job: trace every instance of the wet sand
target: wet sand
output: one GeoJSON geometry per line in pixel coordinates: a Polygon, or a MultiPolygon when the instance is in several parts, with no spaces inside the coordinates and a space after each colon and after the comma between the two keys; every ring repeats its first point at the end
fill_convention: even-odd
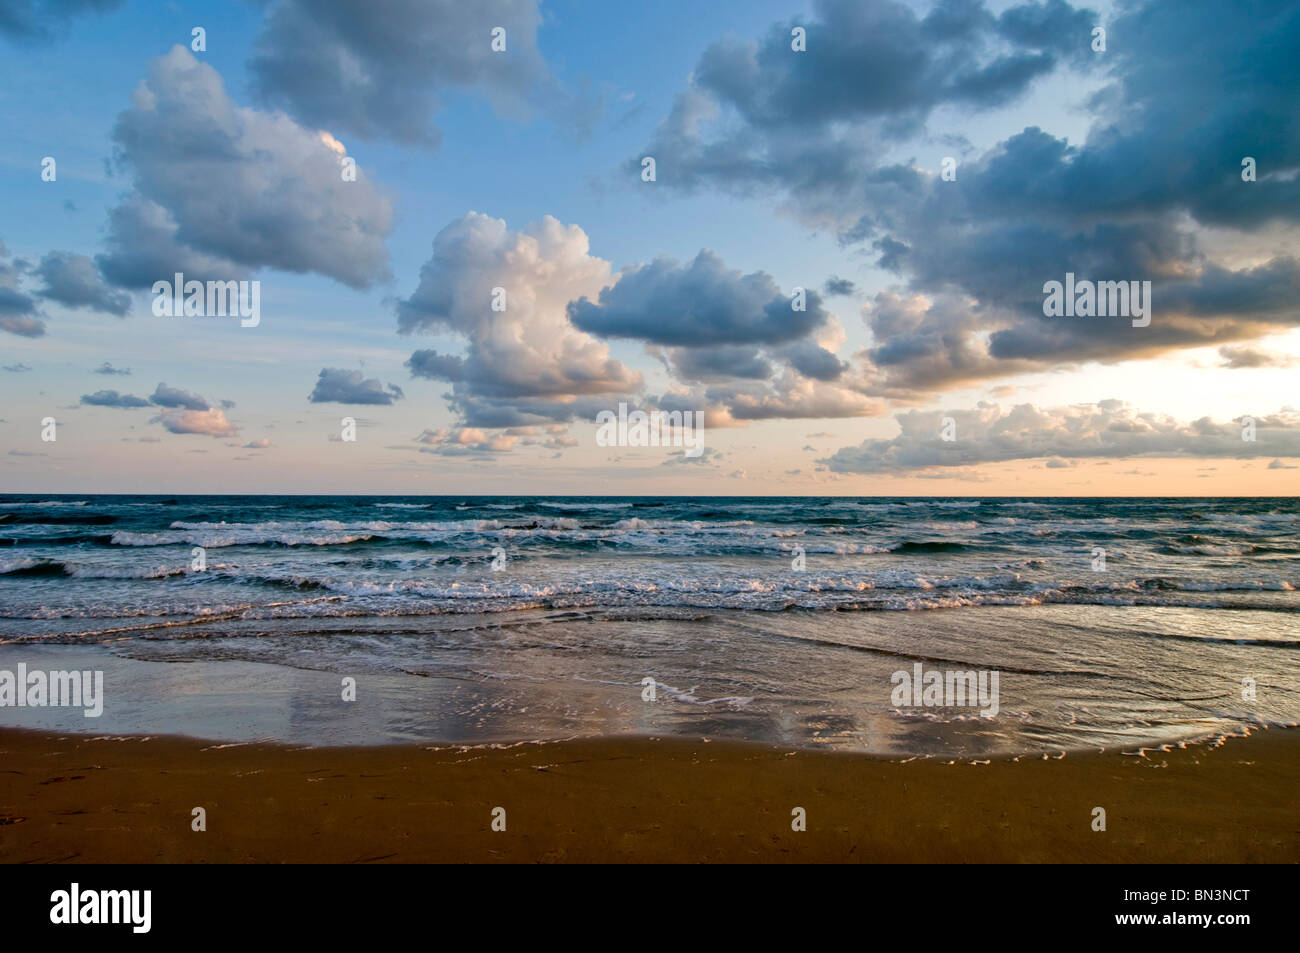
{"type": "Polygon", "coordinates": [[[1274,729],[1226,742],[1135,756],[1112,751],[975,763],[903,762],[846,754],[676,738],[612,738],[500,747],[381,747],[295,748],[269,744],[223,746],[181,737],[105,738],[0,728],[0,862],[812,862],[1300,862],[1300,730],[1274,729]],[[790,829],[795,806],[806,809],[806,832],[790,829]],[[192,831],[192,808],[206,810],[206,832],[192,831]],[[1106,831],[1093,831],[1093,808],[1106,809],[1106,831]],[[495,807],[505,808],[506,831],[491,830],[495,807]]]}

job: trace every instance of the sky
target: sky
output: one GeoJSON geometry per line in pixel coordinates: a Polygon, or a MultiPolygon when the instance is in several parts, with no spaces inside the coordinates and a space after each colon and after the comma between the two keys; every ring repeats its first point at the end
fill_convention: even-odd
{"type": "Polygon", "coordinates": [[[524,0],[274,0],[246,4],[0,0],[0,430],[0,492],[796,495],[1294,495],[1300,483],[1300,270],[1295,253],[1300,211],[1300,4],[1262,1],[1118,0],[1114,3],[844,0],[629,4],[524,0]],[[620,408],[698,413],[704,449],[603,445],[597,418],[620,408]],[[160,313],[158,281],[256,282],[258,318],[160,313]],[[1149,313],[1048,314],[1047,289],[1067,277],[1148,290],[1149,313]]]}

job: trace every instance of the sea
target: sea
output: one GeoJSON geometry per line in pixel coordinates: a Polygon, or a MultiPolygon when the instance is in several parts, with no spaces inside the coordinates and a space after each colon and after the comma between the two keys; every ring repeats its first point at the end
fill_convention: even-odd
{"type": "Polygon", "coordinates": [[[684,736],[863,752],[894,758],[1054,757],[1072,751],[1114,747],[1141,757],[1149,749],[1298,724],[1300,715],[1300,499],[1213,499],[15,495],[0,495],[0,664],[105,670],[106,713],[96,720],[71,710],[0,707],[0,723],[109,734],[180,733],[234,742],[498,744],[610,735],[684,736]],[[932,673],[997,674],[997,712],[948,692],[937,702],[910,691],[932,673]]]}

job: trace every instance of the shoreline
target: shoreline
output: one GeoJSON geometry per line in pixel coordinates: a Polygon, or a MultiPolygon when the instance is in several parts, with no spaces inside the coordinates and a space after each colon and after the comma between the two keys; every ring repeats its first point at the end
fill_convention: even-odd
{"type": "Polygon", "coordinates": [[[113,737],[0,728],[0,862],[152,863],[157,862],[1027,862],[1031,863],[1300,862],[1300,815],[1292,801],[1300,782],[1300,729],[1273,728],[1222,742],[1128,756],[1116,750],[952,763],[935,758],[906,760],[753,743],[668,737],[614,737],[505,745],[383,745],[325,748],[265,743],[230,744],[176,736],[113,737]],[[191,830],[193,807],[205,808],[207,831],[191,830]],[[795,806],[806,810],[806,831],[790,830],[795,806]],[[506,831],[491,830],[495,807],[506,810],[506,831]],[[1093,831],[1095,806],[1106,810],[1106,831],[1093,831]]]}
{"type": "MultiPolygon", "coordinates": [[[[102,717],[87,719],[77,707],[0,708],[0,726],[89,735],[133,736],[175,733],[229,742],[272,741],[290,745],[476,744],[565,738],[684,737],[871,753],[891,757],[991,758],[1034,752],[1125,750],[1201,740],[1261,727],[1296,727],[1297,678],[1276,646],[1181,638],[1176,632],[1206,624],[1199,611],[1122,607],[1002,606],[912,613],[801,615],[730,610],[700,619],[537,612],[483,619],[357,617],[322,621],[244,622],[173,636],[0,644],[0,669],[103,671],[106,696],[102,717]],[[895,704],[895,675],[916,665],[1000,674],[999,716],[984,720],[958,708],[895,704]],[[1245,672],[1268,689],[1248,701],[1236,699],[1245,672]],[[1177,684],[1152,693],[1150,672],[1174,671],[1177,684]],[[654,678],[658,697],[645,698],[645,678],[654,678]],[[1023,642],[1037,653],[1021,658],[1023,642]]],[[[1226,610],[1215,621],[1234,632],[1256,620],[1226,610]]]]}

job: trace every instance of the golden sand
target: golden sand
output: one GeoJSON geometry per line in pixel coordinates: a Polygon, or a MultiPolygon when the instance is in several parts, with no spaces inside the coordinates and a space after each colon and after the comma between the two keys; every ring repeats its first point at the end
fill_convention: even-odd
{"type": "Polygon", "coordinates": [[[900,762],[853,755],[684,739],[617,738],[497,747],[290,748],[271,744],[224,746],[185,738],[105,739],[0,729],[0,862],[787,862],[1297,862],[1300,854],[1300,730],[1275,729],[1225,743],[1132,756],[1113,751],[976,763],[900,762]],[[505,831],[492,830],[493,808],[505,808],[505,831]],[[192,830],[195,806],[206,811],[206,831],[192,830]],[[806,831],[791,830],[795,807],[806,812],[806,831]],[[1094,831],[1094,807],[1105,808],[1106,831],[1094,831]]]}

